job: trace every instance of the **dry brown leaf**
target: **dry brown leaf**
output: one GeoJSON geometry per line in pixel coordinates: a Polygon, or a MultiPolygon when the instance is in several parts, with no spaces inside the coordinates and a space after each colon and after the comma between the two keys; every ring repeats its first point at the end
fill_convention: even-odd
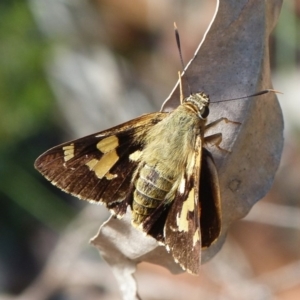
{"type": "MultiPolygon", "coordinates": [[[[218,242],[202,252],[202,262],[207,261],[218,252],[224,241],[228,228],[232,222],[246,215],[254,204],[267,193],[271,185],[280,160],[283,144],[283,121],[281,111],[275,95],[271,94],[249,99],[213,104],[214,101],[239,97],[252,94],[260,90],[272,87],[270,74],[268,40],[278,18],[282,1],[243,0],[243,1],[226,0],[220,1],[215,18],[205,38],[201,43],[194,57],[187,66],[183,79],[185,95],[191,92],[203,91],[209,94],[211,99],[209,122],[225,117],[242,125],[227,124],[223,122],[209,131],[207,135],[221,131],[223,135],[222,147],[232,152],[225,154],[212,146],[210,150],[215,158],[218,170],[221,190],[223,218],[222,223],[222,234],[218,242]]],[[[121,287],[124,299],[138,299],[135,281],[133,275],[137,262],[146,261],[162,265],[174,273],[181,272],[180,268],[162,246],[158,246],[155,240],[131,227],[129,212],[121,221],[111,218],[102,226],[98,234],[92,242],[100,251],[102,255],[112,267],[121,287]]],[[[167,111],[174,109],[179,103],[179,90],[177,85],[174,90],[164,104],[162,110],[167,111]]]]}

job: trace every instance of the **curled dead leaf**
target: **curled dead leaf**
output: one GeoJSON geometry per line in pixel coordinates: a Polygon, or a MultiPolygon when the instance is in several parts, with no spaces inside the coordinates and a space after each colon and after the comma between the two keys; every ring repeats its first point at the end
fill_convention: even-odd
{"type": "MultiPolygon", "coordinates": [[[[270,75],[268,38],[276,23],[281,6],[282,1],[263,1],[259,0],[239,1],[219,1],[214,19],[204,39],[186,68],[183,77],[184,94],[201,91],[209,94],[211,99],[210,114],[208,123],[222,117],[242,124],[238,126],[222,123],[208,131],[206,135],[221,132],[223,136],[222,148],[228,149],[230,153],[221,153],[213,145],[210,149],[215,159],[219,176],[222,200],[222,234],[218,241],[202,253],[202,261],[206,262],[218,252],[224,242],[227,231],[232,222],[245,216],[256,202],[264,196],[271,186],[279,163],[283,145],[283,121],[281,111],[275,94],[269,94],[255,98],[244,100],[220,103],[212,103],[220,100],[240,97],[252,94],[257,91],[272,87],[270,75]]],[[[136,291],[136,284],[132,276],[135,270],[136,264],[142,261],[146,261],[164,266],[174,273],[181,272],[180,268],[162,246],[158,245],[156,241],[133,228],[130,223],[130,212],[121,221],[111,218],[102,226],[98,234],[92,242],[112,267],[121,287],[125,299],[138,299],[136,291]]],[[[179,89],[177,85],[163,105],[162,111],[170,111],[179,105],[179,89]]]]}

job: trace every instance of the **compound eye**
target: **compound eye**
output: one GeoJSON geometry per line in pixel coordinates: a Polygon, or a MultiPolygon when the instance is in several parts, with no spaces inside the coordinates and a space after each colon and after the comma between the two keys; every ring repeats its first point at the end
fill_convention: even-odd
{"type": "Polygon", "coordinates": [[[206,119],[209,114],[209,107],[207,106],[205,106],[202,111],[201,113],[201,117],[204,119],[206,119]]]}

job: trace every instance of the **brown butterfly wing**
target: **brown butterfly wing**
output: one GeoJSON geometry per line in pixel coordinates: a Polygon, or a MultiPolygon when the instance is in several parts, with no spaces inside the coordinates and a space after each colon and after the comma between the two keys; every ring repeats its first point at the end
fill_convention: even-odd
{"type": "Polygon", "coordinates": [[[152,113],[140,117],[107,130],[59,145],[47,151],[38,158],[35,163],[35,168],[53,184],[66,192],[85,200],[103,203],[116,214],[121,215],[125,213],[130,200],[131,182],[132,175],[138,163],[138,155],[143,149],[144,145],[143,141],[145,136],[150,128],[159,122],[165,117],[166,113],[152,113]]]}

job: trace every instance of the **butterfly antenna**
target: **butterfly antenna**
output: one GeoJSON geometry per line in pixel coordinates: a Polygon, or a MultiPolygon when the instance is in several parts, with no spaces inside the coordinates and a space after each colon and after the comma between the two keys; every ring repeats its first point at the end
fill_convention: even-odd
{"type": "Polygon", "coordinates": [[[273,93],[279,94],[283,94],[282,92],[275,90],[271,89],[267,89],[262,91],[261,91],[251,95],[235,98],[222,100],[217,101],[213,101],[213,103],[217,103],[221,102],[232,101],[237,100],[244,99],[252,97],[254,97],[265,94],[272,92],[273,93]]]}
{"type": "MultiPolygon", "coordinates": [[[[181,48],[180,37],[178,29],[176,24],[174,21],[174,25],[175,35],[176,41],[179,54],[182,67],[183,71],[185,66],[185,65],[183,60],[181,48]]],[[[182,79],[180,72],[178,72],[179,76],[180,90],[180,100],[181,104],[182,104],[184,96],[183,96],[182,79]]],[[[191,95],[191,90],[189,84],[187,83],[190,93],[191,95]]]]}
{"type": "Polygon", "coordinates": [[[185,66],[183,60],[181,48],[180,37],[176,23],[174,22],[175,37],[176,39],[177,46],[179,53],[181,63],[182,67],[183,70],[185,66]]]}

